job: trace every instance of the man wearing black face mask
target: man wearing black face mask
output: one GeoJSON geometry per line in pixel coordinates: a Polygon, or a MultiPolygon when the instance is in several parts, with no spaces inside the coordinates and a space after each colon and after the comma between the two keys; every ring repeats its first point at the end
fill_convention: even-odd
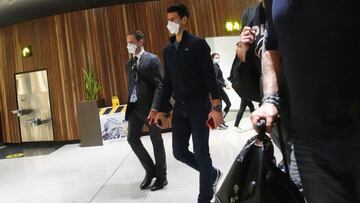
{"type": "MultiPolygon", "coordinates": [[[[168,23],[167,27],[172,35],[169,45],[163,50],[165,67],[164,84],[162,91],[162,98],[163,102],[161,112],[166,107],[171,95],[175,101],[172,124],[173,140],[173,152],[175,158],[200,172],[200,192],[198,199],[198,203],[209,203],[212,198],[218,182],[221,176],[221,171],[213,167],[209,151],[209,129],[206,123],[212,128],[216,128],[223,123],[222,110],[217,84],[210,54],[210,49],[205,40],[192,35],[183,29],[187,23],[189,14],[187,7],[181,3],[167,8],[167,15],[168,23]],[[188,150],[189,141],[191,134],[193,143],[193,152],[188,150]],[[208,118],[211,121],[207,122],[208,118]]],[[[156,118],[152,118],[149,122],[154,122],[158,124],[158,121],[163,119],[163,113],[159,112],[156,118]]]]}
{"type": "Polygon", "coordinates": [[[139,30],[134,32],[130,32],[127,36],[128,50],[132,57],[126,64],[126,68],[128,75],[128,92],[129,96],[125,119],[128,120],[128,137],[127,139],[131,147],[145,169],[147,171],[144,179],[140,186],[141,189],[146,189],[151,183],[153,178],[157,178],[151,189],[153,191],[161,189],[167,185],[165,152],[160,128],[154,125],[148,125],[150,137],[153,145],[154,150],[155,164],[141,142],[140,138],[142,134],[143,125],[146,124],[147,117],[151,117],[151,115],[156,115],[160,105],[160,90],[162,86],[163,68],[158,57],[153,54],[143,50],[144,36],[139,30]]]}

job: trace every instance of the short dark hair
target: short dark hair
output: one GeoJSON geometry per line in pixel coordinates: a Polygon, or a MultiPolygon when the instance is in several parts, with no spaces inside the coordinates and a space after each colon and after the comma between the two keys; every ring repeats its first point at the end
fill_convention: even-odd
{"type": "Polygon", "coordinates": [[[215,54],[214,52],[211,56],[211,57],[213,60],[216,55],[221,56],[219,54],[215,52],[215,54]]]}
{"type": "Polygon", "coordinates": [[[137,41],[142,40],[144,40],[145,39],[144,34],[140,31],[136,30],[138,31],[132,31],[127,34],[128,35],[134,35],[137,41]]]}
{"type": "Polygon", "coordinates": [[[183,18],[184,16],[189,17],[189,12],[187,7],[183,4],[177,4],[173,5],[167,8],[167,13],[177,12],[180,17],[183,18]]]}

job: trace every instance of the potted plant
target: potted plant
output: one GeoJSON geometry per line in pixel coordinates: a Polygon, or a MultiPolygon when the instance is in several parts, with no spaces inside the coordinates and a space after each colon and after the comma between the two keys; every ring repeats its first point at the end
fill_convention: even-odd
{"type": "Polygon", "coordinates": [[[99,108],[104,107],[105,105],[104,99],[99,99],[100,88],[101,88],[100,84],[98,83],[95,71],[89,68],[85,68],[87,69],[83,69],[84,78],[85,90],[85,99],[89,101],[96,101],[99,108]]]}
{"type": "Polygon", "coordinates": [[[95,146],[102,145],[101,129],[98,108],[104,106],[104,99],[98,99],[99,92],[101,87],[97,80],[95,71],[89,68],[85,68],[87,69],[83,69],[83,75],[85,91],[85,101],[78,102],[77,110],[77,114],[79,127],[79,131],[81,143],[81,147],[90,146],[95,146]]]}

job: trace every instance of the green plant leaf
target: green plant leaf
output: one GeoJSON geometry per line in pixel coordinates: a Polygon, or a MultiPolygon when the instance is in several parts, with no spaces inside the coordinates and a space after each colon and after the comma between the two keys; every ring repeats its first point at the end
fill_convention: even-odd
{"type": "Polygon", "coordinates": [[[96,75],[95,71],[89,68],[85,68],[87,69],[83,69],[84,78],[85,88],[85,96],[86,100],[96,100],[98,99],[98,95],[100,91],[100,85],[97,81],[96,75]]]}

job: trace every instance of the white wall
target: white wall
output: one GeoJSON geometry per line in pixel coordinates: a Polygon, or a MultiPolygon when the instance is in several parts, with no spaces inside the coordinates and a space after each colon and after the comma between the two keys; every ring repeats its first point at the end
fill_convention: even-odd
{"type": "MultiPolygon", "coordinates": [[[[229,77],[233,60],[235,56],[236,46],[236,44],[239,40],[239,36],[228,36],[224,37],[214,37],[206,38],[206,40],[209,45],[211,49],[211,53],[215,52],[220,54],[220,62],[219,64],[221,69],[223,73],[223,76],[225,80],[229,77]]],[[[225,90],[228,95],[230,100],[232,104],[231,109],[235,110],[239,109],[240,105],[240,98],[237,94],[233,89],[229,90],[225,90]]],[[[225,103],[222,104],[225,105],[225,103]]]]}

